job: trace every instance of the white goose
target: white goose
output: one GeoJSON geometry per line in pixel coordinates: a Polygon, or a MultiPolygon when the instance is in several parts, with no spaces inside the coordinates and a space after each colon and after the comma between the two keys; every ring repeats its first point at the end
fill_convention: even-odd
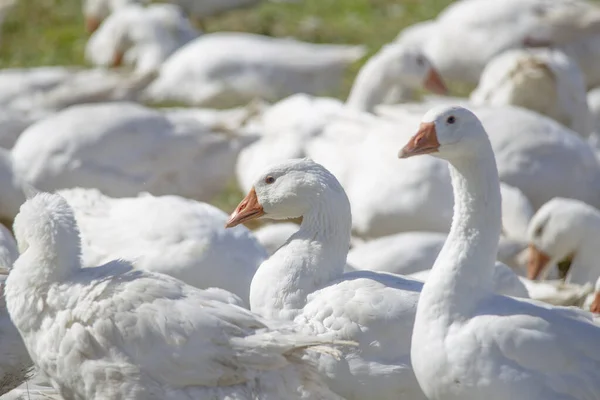
{"type": "Polygon", "coordinates": [[[475,106],[489,105],[494,106],[514,105],[530,109],[547,116],[570,128],[585,138],[593,132],[593,121],[587,102],[587,93],[584,75],[576,62],[559,50],[545,49],[536,49],[530,50],[516,49],[502,53],[491,60],[486,66],[482,73],[477,88],[470,94],[470,101],[475,106]]]}
{"type": "Polygon", "coordinates": [[[556,308],[494,294],[491,289],[491,279],[501,228],[501,200],[498,174],[491,144],[481,123],[473,113],[461,107],[440,107],[425,113],[419,131],[399,153],[401,158],[429,154],[449,161],[456,202],[453,224],[447,240],[422,291],[417,309],[411,348],[411,357],[415,373],[422,389],[430,400],[521,399],[596,399],[600,390],[600,328],[591,322],[591,317],[578,310],[556,308]]]}
{"type": "Polygon", "coordinates": [[[201,36],[182,47],[173,54],[162,64],[158,77],[146,91],[146,100],[152,102],[175,102],[198,106],[224,108],[245,104],[256,98],[271,101],[275,101],[294,93],[320,94],[338,90],[343,74],[347,67],[364,55],[365,48],[360,46],[306,43],[291,39],[275,38],[247,33],[227,32],[220,32],[201,36]]]}
{"type": "Polygon", "coordinates": [[[217,287],[233,293],[243,300],[240,304],[248,305],[250,283],[257,268],[267,256],[265,249],[260,245],[249,230],[244,227],[228,231],[224,228],[227,218],[226,214],[211,205],[175,196],[163,196],[157,197],[147,194],[131,198],[110,198],[93,189],[70,189],[58,192],[73,208],[81,234],[83,261],[84,266],[95,266],[117,258],[131,261],[136,269],[167,274],[181,280],[187,284],[202,289],[217,287]]]}
{"type": "Polygon", "coordinates": [[[251,309],[265,317],[277,317],[292,320],[305,326],[306,332],[332,332],[337,338],[357,341],[360,347],[340,360],[323,357],[318,360],[321,373],[325,375],[331,388],[346,399],[362,399],[375,397],[379,399],[425,399],[412,373],[409,354],[412,321],[419,295],[420,283],[397,276],[369,271],[359,271],[343,274],[350,241],[351,218],[350,205],[342,186],[328,170],[310,159],[287,161],[268,168],[256,179],[252,189],[232,214],[228,225],[232,226],[263,216],[273,219],[284,219],[303,216],[300,228],[280,249],[260,266],[251,284],[250,295],[251,309]]]}
{"type": "Polygon", "coordinates": [[[41,190],[53,190],[80,186],[96,188],[108,195],[115,197],[134,196],[143,191],[157,195],[174,194],[199,200],[209,200],[222,191],[233,176],[238,152],[244,144],[244,140],[215,132],[212,127],[195,118],[177,113],[172,115],[131,103],[109,103],[75,106],[64,110],[29,127],[22,134],[11,151],[15,174],[41,190]]]}
{"type": "Polygon", "coordinates": [[[597,254],[600,243],[600,211],[592,206],[577,200],[556,197],[541,207],[531,220],[528,231],[530,247],[528,274],[529,279],[537,279],[544,276],[549,265],[566,261],[571,264],[566,277],[567,282],[578,284],[595,283],[600,276],[600,267],[597,254]]]}
{"type": "Polygon", "coordinates": [[[332,340],[296,334],[292,327],[265,320],[242,308],[227,303],[228,292],[198,290],[165,275],[132,270],[128,263],[117,260],[95,268],[81,269],[79,234],[74,214],[64,199],[58,195],[41,193],[24,203],[14,225],[20,254],[7,280],[5,295],[8,310],[36,366],[64,397],[94,399],[116,398],[139,399],[237,398],[338,399],[322,382],[311,362],[301,358],[313,350],[335,354],[334,350],[325,345],[332,340]]]}
{"type": "Polygon", "coordinates": [[[157,72],[161,64],[175,51],[190,41],[198,37],[199,33],[182,13],[178,6],[171,4],[155,4],[145,7],[141,5],[135,4],[120,8],[109,16],[88,40],[85,51],[86,59],[93,65],[104,67],[117,67],[122,65],[131,66],[137,74],[142,74],[157,72]]]}

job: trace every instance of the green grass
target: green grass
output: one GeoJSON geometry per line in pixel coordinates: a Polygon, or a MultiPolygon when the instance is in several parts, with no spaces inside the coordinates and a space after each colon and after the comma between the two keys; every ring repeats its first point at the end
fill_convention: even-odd
{"type": "MultiPolygon", "coordinates": [[[[434,17],[453,0],[298,0],[297,2],[281,3],[266,2],[257,7],[235,11],[224,16],[205,21],[206,32],[225,31],[242,31],[281,37],[292,36],[304,41],[328,43],[363,44],[369,48],[369,55],[374,53],[384,44],[394,39],[401,29],[413,23],[434,17]]],[[[8,14],[2,26],[2,35],[0,39],[0,68],[51,65],[84,65],[84,50],[87,37],[85,32],[81,6],[82,0],[17,0],[17,4],[8,14]]],[[[231,211],[243,196],[232,183],[225,193],[215,199],[213,203],[226,211],[231,211]]],[[[346,96],[355,75],[364,60],[351,67],[347,75],[343,89],[336,95],[342,98],[346,96]]]]}

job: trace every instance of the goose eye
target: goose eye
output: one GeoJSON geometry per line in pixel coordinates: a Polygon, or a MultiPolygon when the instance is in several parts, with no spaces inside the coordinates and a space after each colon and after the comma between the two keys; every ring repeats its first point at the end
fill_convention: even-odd
{"type": "Polygon", "coordinates": [[[542,235],[543,231],[543,225],[542,225],[538,227],[537,227],[535,231],[534,230],[534,234],[536,237],[540,237],[542,235]]]}
{"type": "Polygon", "coordinates": [[[448,124],[454,124],[456,119],[455,118],[454,116],[449,116],[446,121],[447,121],[448,124]]]}
{"type": "Polygon", "coordinates": [[[424,66],[425,62],[426,61],[422,58],[424,57],[418,56],[416,60],[417,64],[421,67],[424,66]]]}
{"type": "Polygon", "coordinates": [[[271,184],[275,182],[275,178],[271,176],[267,176],[265,179],[265,183],[267,184],[271,184]]]}

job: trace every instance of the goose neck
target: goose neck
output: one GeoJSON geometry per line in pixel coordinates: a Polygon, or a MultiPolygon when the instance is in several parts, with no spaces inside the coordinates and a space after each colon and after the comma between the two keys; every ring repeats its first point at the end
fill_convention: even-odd
{"type": "Polygon", "coordinates": [[[451,231],[434,265],[432,275],[423,290],[425,297],[451,308],[456,312],[465,311],[479,299],[489,294],[492,290],[492,274],[496,259],[497,250],[501,229],[501,199],[497,169],[491,147],[488,140],[487,145],[473,154],[451,162],[449,167],[453,186],[455,203],[451,231]]]}
{"type": "Polygon", "coordinates": [[[251,309],[266,317],[293,318],[294,314],[305,306],[307,296],[343,274],[350,243],[351,219],[349,202],[343,193],[343,198],[333,199],[320,199],[319,203],[313,205],[304,215],[299,231],[290,237],[287,242],[259,267],[252,281],[250,291],[250,301],[251,309]]]}

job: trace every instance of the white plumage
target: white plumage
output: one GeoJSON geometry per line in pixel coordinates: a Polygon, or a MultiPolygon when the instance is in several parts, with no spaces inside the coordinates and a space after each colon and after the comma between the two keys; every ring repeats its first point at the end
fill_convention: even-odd
{"type": "Polygon", "coordinates": [[[421,129],[400,152],[405,157],[429,153],[449,161],[456,204],[451,232],[422,290],[417,309],[411,347],[411,359],[419,383],[429,399],[496,400],[512,398],[527,399],[596,399],[600,389],[600,328],[592,323],[591,315],[576,310],[555,308],[537,303],[496,295],[491,291],[491,277],[501,225],[501,204],[498,175],[490,142],[481,123],[474,114],[460,107],[437,107],[423,117],[421,129]]]}

